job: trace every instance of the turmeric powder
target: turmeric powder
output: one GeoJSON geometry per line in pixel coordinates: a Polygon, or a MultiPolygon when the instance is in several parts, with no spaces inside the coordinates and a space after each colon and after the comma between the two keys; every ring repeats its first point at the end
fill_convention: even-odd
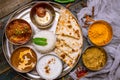
{"type": "Polygon", "coordinates": [[[103,21],[97,21],[93,23],[90,27],[88,31],[88,36],[91,42],[94,44],[98,46],[103,46],[110,42],[110,41],[112,38],[112,29],[108,23],[103,21]]]}

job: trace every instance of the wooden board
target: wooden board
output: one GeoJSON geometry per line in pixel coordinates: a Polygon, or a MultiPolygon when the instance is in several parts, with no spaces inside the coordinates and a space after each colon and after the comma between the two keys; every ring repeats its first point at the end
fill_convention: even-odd
{"type": "Polygon", "coordinates": [[[1,18],[9,14],[20,7],[21,6],[33,0],[0,0],[0,18],[1,18]]]}

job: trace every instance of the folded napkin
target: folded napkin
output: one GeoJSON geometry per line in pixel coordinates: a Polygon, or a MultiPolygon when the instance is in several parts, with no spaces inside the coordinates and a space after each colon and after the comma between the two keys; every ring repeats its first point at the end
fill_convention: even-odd
{"type": "MultiPolygon", "coordinates": [[[[84,8],[79,11],[77,15],[79,22],[81,26],[84,26],[83,20],[82,20],[85,14],[90,15],[92,15],[92,9],[94,5],[94,20],[104,20],[111,24],[111,25],[113,29],[113,38],[109,45],[104,46],[104,49],[107,51],[108,55],[108,59],[107,64],[104,69],[100,70],[101,71],[91,72],[90,71],[83,77],[79,79],[82,80],[120,80],[120,7],[119,2],[120,4],[120,0],[88,0],[87,3],[87,7],[84,8]]],[[[84,28],[82,27],[83,34],[88,40],[87,35],[87,28],[84,28]]],[[[76,80],[78,79],[75,74],[75,71],[74,71],[70,73],[70,76],[76,80]]]]}

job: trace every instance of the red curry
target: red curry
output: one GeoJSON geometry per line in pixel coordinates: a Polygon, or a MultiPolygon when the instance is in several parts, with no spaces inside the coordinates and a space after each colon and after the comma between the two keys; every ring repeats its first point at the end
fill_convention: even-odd
{"type": "Polygon", "coordinates": [[[6,28],[6,35],[10,42],[17,44],[24,44],[25,43],[30,39],[32,34],[32,30],[29,24],[25,21],[21,19],[15,19],[17,20],[12,20],[14,21],[10,22],[6,28]]]}

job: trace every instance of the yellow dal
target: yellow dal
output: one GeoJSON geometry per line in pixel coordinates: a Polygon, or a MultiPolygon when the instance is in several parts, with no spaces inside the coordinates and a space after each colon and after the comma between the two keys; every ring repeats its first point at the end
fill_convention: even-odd
{"type": "Polygon", "coordinates": [[[96,45],[99,46],[103,46],[107,44],[109,41],[110,43],[110,41],[112,37],[112,31],[110,26],[108,25],[107,24],[107,23],[98,22],[90,26],[89,30],[88,31],[88,36],[91,42],[96,45]]]}
{"type": "Polygon", "coordinates": [[[82,59],[84,64],[88,69],[93,70],[98,70],[102,69],[105,65],[107,60],[107,56],[105,52],[102,48],[95,47],[91,47],[89,48],[88,48],[82,56],[82,59]]]}

